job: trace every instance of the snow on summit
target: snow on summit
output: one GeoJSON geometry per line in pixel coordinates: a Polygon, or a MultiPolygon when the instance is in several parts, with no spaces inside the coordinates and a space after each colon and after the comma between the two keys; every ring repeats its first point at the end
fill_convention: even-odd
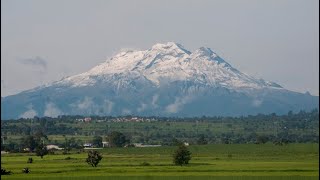
{"type": "Polygon", "coordinates": [[[82,86],[91,86],[98,82],[97,79],[106,79],[114,78],[115,75],[121,75],[121,77],[132,78],[136,78],[141,77],[146,79],[158,86],[162,83],[168,83],[176,81],[193,81],[208,86],[216,87],[219,86],[232,89],[243,88],[265,88],[267,87],[278,88],[282,87],[272,82],[267,82],[250,76],[240,72],[225,61],[209,48],[205,47],[201,47],[193,52],[189,51],[179,44],[174,42],[169,42],[165,43],[158,43],[154,45],[149,49],[141,51],[134,51],[132,50],[120,52],[99,65],[84,73],[66,78],[55,83],[58,84],[70,85],[75,87],[82,86]]]}

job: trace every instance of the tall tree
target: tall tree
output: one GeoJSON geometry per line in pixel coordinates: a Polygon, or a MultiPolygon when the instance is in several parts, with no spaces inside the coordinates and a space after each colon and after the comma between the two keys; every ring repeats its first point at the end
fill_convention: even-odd
{"type": "Polygon", "coordinates": [[[189,151],[185,145],[180,145],[176,151],[174,152],[173,157],[173,161],[175,165],[179,165],[181,166],[189,163],[189,160],[191,160],[191,152],[189,151]]]}
{"type": "Polygon", "coordinates": [[[31,152],[35,150],[34,149],[38,146],[39,142],[37,141],[36,140],[34,136],[30,135],[27,136],[21,139],[21,143],[24,147],[29,148],[30,153],[31,152]]]}
{"type": "Polygon", "coordinates": [[[202,133],[197,141],[197,144],[201,145],[208,144],[208,141],[206,140],[204,135],[202,133]]]}
{"type": "Polygon", "coordinates": [[[100,136],[94,136],[93,141],[92,142],[93,146],[98,147],[102,147],[103,143],[102,145],[102,137],[100,136]]]}
{"type": "Polygon", "coordinates": [[[36,147],[36,155],[41,157],[42,159],[43,157],[44,156],[48,154],[48,151],[45,145],[41,143],[36,147]]]}
{"type": "Polygon", "coordinates": [[[129,143],[129,141],[124,134],[123,134],[119,132],[115,131],[111,133],[108,137],[109,138],[107,138],[111,147],[122,147],[127,143],[129,143]]]}
{"type": "Polygon", "coordinates": [[[102,156],[98,151],[96,151],[92,150],[94,151],[89,151],[88,154],[88,158],[87,156],[86,162],[93,167],[96,167],[99,163],[103,157],[102,156]]]}

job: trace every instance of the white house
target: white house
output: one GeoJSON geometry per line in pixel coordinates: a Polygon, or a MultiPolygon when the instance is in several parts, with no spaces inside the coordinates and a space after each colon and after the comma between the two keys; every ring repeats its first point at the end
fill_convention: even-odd
{"type": "Polygon", "coordinates": [[[136,147],[159,147],[162,145],[148,145],[140,143],[134,143],[132,144],[136,147]]]}
{"type": "Polygon", "coordinates": [[[92,144],[92,143],[86,143],[82,145],[86,148],[94,146],[92,144]]]}
{"type": "Polygon", "coordinates": [[[53,149],[62,150],[63,148],[58,147],[60,146],[54,145],[47,145],[46,148],[47,146],[47,150],[53,149]]]}
{"type": "Polygon", "coordinates": [[[104,141],[102,142],[103,148],[105,147],[109,147],[109,142],[104,141]]]}
{"type": "Polygon", "coordinates": [[[8,154],[10,152],[5,151],[1,151],[1,154],[8,154]]]}
{"type": "Polygon", "coordinates": [[[89,117],[85,117],[87,118],[84,118],[85,123],[86,122],[90,122],[92,119],[89,117]]]}

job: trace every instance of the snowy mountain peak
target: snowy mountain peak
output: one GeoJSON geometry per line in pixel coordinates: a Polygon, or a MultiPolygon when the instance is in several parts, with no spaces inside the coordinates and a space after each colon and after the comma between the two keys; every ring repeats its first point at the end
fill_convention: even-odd
{"type": "Polygon", "coordinates": [[[212,62],[216,64],[218,64],[226,68],[237,70],[233,68],[233,67],[220,57],[213,51],[209,48],[205,47],[200,47],[200,48],[196,50],[191,54],[190,55],[191,59],[203,61],[208,61],[212,62]]]}
{"type": "Polygon", "coordinates": [[[191,52],[187,50],[180,44],[173,42],[169,42],[165,43],[158,43],[152,46],[153,47],[149,50],[151,51],[164,52],[168,52],[175,51],[177,53],[182,53],[191,54],[191,52]]]}
{"type": "Polygon", "coordinates": [[[280,85],[255,78],[240,72],[225,61],[209,48],[205,47],[201,47],[193,52],[192,53],[179,44],[174,42],[169,42],[165,43],[160,43],[153,45],[149,50],[137,51],[129,50],[121,52],[85,73],[69,77],[57,82],[56,84],[71,85],[72,87],[87,86],[93,86],[98,83],[106,83],[111,81],[116,83],[121,82],[123,85],[123,82],[130,83],[136,79],[143,79],[153,84],[158,87],[162,84],[173,83],[183,81],[213,87],[222,87],[235,90],[246,88],[282,88],[280,85]]]}
{"type": "Polygon", "coordinates": [[[192,58],[196,59],[198,58],[202,59],[213,60],[217,57],[219,56],[209,48],[205,47],[200,47],[200,48],[195,50],[191,55],[192,58]]]}
{"type": "Polygon", "coordinates": [[[201,47],[195,51],[194,54],[198,54],[204,56],[215,56],[213,57],[218,56],[209,48],[205,47],[201,47]]]}

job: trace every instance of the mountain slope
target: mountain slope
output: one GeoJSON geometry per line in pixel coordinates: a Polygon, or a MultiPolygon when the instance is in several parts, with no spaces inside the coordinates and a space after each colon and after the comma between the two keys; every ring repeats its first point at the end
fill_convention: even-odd
{"type": "Polygon", "coordinates": [[[285,113],[291,110],[297,111],[303,109],[307,110],[318,107],[318,97],[294,92],[287,90],[275,83],[255,78],[240,72],[225,61],[210,49],[202,47],[191,53],[179,44],[170,42],[163,44],[157,44],[145,51],[123,51],[88,71],[78,75],[68,77],[56,82],[11,96],[5,97],[1,100],[1,119],[40,116],[55,116],[63,114],[106,115],[124,115],[128,114],[143,115],[175,116],[228,115],[243,115],[261,113],[285,113]]]}

